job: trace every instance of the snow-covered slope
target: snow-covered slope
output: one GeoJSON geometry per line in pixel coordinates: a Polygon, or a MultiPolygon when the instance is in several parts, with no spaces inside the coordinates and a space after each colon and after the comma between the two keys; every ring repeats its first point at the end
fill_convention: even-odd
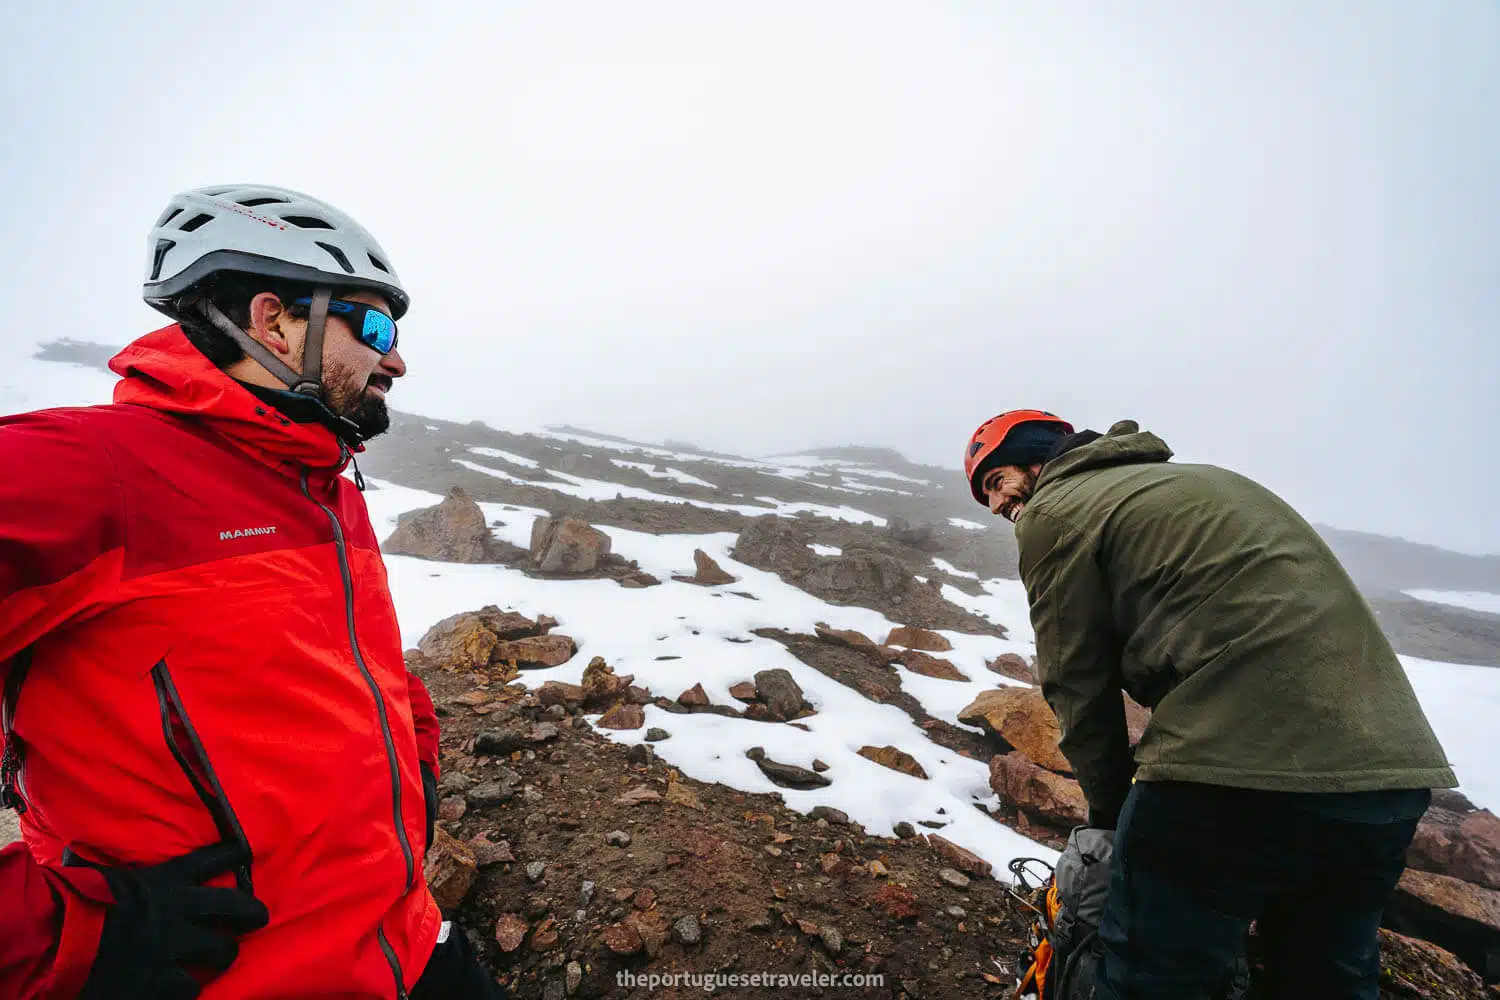
{"type": "MultiPolygon", "coordinates": [[[[942,834],[1004,870],[1011,857],[1052,857],[1054,852],[1021,837],[977,810],[974,803],[999,804],[988,785],[987,763],[961,756],[930,741],[907,714],[889,705],[878,704],[800,662],[777,643],[750,634],[754,628],[775,627],[811,633],[818,621],[883,639],[897,623],[867,609],[827,604],[730,556],[734,534],[655,535],[609,528],[613,552],[638,561],[642,569],[667,582],[657,587],[624,590],[611,580],[535,580],[507,567],[443,564],[397,556],[386,557],[405,644],[414,646],[428,627],[451,614],[492,603],[530,615],[549,614],[580,644],[577,656],[561,667],[523,672],[522,679],[533,687],[551,679],[579,683],[586,663],[597,654],[650,689],[671,697],[699,683],[714,703],[737,705],[728,688],[764,669],[781,666],[792,674],[818,713],[801,721],[809,730],[705,714],[676,716],[646,705],[646,725],[670,727],[673,738],[654,745],[657,754],[689,776],[750,791],[781,792],[790,807],[806,812],[818,805],[838,807],[874,833],[889,835],[895,822],[944,822],[942,834]],[[815,758],[829,764],[830,787],[807,791],[778,789],[743,753],[759,745],[774,759],[808,768],[815,758]],[[890,744],[911,753],[930,777],[926,781],[887,769],[856,754],[861,746],[890,744]],[[740,582],[710,589],[670,580],[673,574],[690,572],[700,547],[740,582]]],[[[975,681],[967,683],[933,679],[898,667],[903,687],[935,717],[957,724],[956,713],[982,691],[1007,681],[985,669],[984,662],[1003,652],[1032,653],[1029,643],[944,631],[955,651],[943,654],[975,681]]],[[[379,534],[389,534],[402,512],[440,502],[437,496],[379,481],[366,497],[379,534]]],[[[485,503],[483,510],[499,537],[518,545],[529,545],[532,521],[546,511],[485,503]]],[[[974,601],[990,612],[1015,607],[1014,597],[974,601]]],[[[599,730],[622,743],[642,741],[645,729],[621,732],[599,730]]]]}

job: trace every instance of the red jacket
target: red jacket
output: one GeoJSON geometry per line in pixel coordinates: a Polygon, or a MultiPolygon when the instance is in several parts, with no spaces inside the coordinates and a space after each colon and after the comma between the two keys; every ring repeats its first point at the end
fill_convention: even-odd
{"type": "Polygon", "coordinates": [[[426,812],[418,760],[437,765],[438,726],[426,688],[406,671],[386,573],[362,495],[341,473],[349,455],[322,425],[291,423],[205,360],[174,325],[142,337],[110,362],[120,376],[113,405],[43,411],[0,418],[0,679],[30,661],[13,703],[11,751],[20,751],[23,843],[0,850],[0,998],[73,997],[90,971],[109,894],[98,872],[60,864],[64,849],[103,865],[153,864],[229,837],[247,844],[253,861],[238,877],[270,911],[270,925],[242,939],[237,963],[202,992],[204,1000],[329,997],[393,998],[410,988],[427,964],[442,919],[422,876],[426,812]]]}

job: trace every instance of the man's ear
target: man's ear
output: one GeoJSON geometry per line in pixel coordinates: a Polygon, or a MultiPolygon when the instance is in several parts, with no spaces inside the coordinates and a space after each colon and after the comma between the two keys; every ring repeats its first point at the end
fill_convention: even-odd
{"type": "Polygon", "coordinates": [[[289,358],[294,355],[296,346],[292,338],[294,319],[275,293],[263,292],[256,295],[251,301],[249,309],[249,334],[281,358],[289,358]]]}

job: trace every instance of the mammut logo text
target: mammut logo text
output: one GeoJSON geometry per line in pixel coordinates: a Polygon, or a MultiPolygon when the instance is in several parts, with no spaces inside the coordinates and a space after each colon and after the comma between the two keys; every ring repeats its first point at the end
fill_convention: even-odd
{"type": "Polygon", "coordinates": [[[220,541],[240,538],[275,534],[276,526],[263,527],[231,530],[220,532],[220,541]]]}

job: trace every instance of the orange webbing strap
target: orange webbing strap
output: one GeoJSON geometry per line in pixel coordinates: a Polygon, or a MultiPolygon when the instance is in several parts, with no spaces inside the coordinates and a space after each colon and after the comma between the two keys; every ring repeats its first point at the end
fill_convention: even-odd
{"type": "Polygon", "coordinates": [[[1034,926],[1039,943],[1033,951],[1033,960],[1014,994],[1013,1000],[1019,1000],[1032,986],[1039,998],[1046,998],[1045,988],[1051,960],[1053,956],[1050,934],[1060,908],[1060,901],[1055,883],[1047,891],[1044,901],[1044,922],[1040,921],[1034,926]]]}

